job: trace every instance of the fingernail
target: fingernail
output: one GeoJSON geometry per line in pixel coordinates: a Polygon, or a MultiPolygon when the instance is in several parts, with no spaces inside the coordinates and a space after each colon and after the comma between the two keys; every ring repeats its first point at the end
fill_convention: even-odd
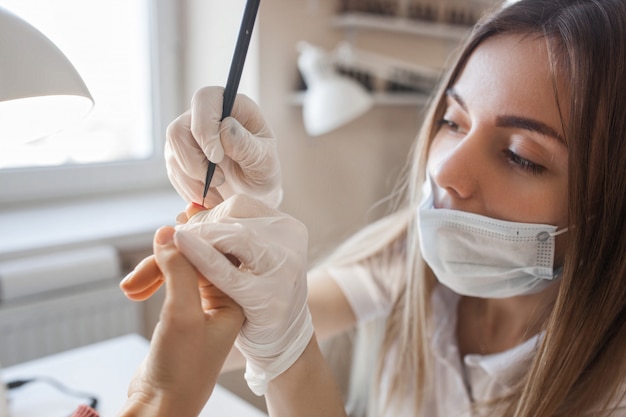
{"type": "Polygon", "coordinates": [[[130,280],[130,279],[134,274],[134,270],[129,273],[120,281],[119,285],[121,286],[126,283],[126,282],[130,280]]]}

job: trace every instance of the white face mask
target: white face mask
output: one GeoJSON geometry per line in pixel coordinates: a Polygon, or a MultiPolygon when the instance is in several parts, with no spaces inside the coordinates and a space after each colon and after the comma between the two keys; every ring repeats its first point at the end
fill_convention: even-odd
{"type": "Polygon", "coordinates": [[[539,292],[552,284],[559,275],[561,269],[554,271],[555,237],[568,229],[557,230],[556,226],[502,221],[471,213],[446,209],[434,209],[431,180],[427,179],[424,188],[424,195],[419,208],[418,218],[419,236],[422,256],[440,282],[457,293],[463,295],[485,298],[505,298],[539,292]]]}

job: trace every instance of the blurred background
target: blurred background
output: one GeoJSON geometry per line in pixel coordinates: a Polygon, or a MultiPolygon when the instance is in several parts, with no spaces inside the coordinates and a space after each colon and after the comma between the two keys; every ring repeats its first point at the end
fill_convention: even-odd
{"type": "MultiPolygon", "coordinates": [[[[166,125],[188,108],[194,91],[203,86],[225,84],[245,1],[209,0],[0,0],[0,6],[20,15],[48,36],[77,68],[93,97],[95,106],[85,118],[48,137],[28,144],[0,140],[0,364],[6,366],[128,333],[150,336],[158,317],[162,293],[143,303],[128,302],[116,288],[120,279],[151,251],[152,234],[160,226],[172,223],[185,204],[167,182],[162,154],[166,125]]],[[[257,100],[276,135],[283,172],[284,198],[281,209],[304,222],[309,229],[311,265],[348,236],[385,213],[385,206],[376,204],[389,194],[404,165],[433,88],[449,60],[481,13],[498,2],[486,0],[263,0],[261,4],[239,91],[257,100]],[[300,61],[304,43],[318,52],[329,75],[355,84],[367,94],[363,110],[328,127],[328,115],[307,125],[302,114],[312,107],[314,80],[300,61]]],[[[224,376],[222,383],[263,408],[261,399],[250,397],[238,374],[224,376]]],[[[333,106],[332,94],[329,102],[318,104],[322,110],[333,106]]],[[[350,103],[340,105],[349,112],[350,103]]]]}

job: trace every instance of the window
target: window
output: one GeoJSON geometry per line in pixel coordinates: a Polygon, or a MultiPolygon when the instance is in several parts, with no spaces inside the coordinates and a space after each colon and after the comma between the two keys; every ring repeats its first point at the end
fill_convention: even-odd
{"type": "Polygon", "coordinates": [[[59,133],[31,144],[15,144],[0,149],[0,204],[52,197],[68,197],[86,194],[149,188],[166,184],[162,152],[166,124],[180,113],[177,34],[178,6],[174,0],[0,0],[0,5],[22,17],[50,38],[65,54],[78,70],[95,100],[94,109],[87,117],[59,133]]]}

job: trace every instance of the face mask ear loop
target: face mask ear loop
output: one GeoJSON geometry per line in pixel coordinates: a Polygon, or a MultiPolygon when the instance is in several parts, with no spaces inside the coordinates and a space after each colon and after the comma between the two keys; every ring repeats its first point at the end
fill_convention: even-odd
{"type": "Polygon", "coordinates": [[[559,267],[554,269],[553,271],[553,275],[552,279],[554,280],[559,278],[563,271],[563,266],[559,266],[559,267]]]}
{"type": "Polygon", "coordinates": [[[552,237],[555,237],[564,233],[568,231],[568,228],[563,228],[565,229],[558,230],[554,232],[550,232],[544,231],[540,232],[537,236],[537,240],[541,242],[545,242],[552,237]]]}
{"type": "MultiPolygon", "coordinates": [[[[563,267],[562,265],[553,270],[553,279],[555,279],[559,278],[563,271],[563,267]]],[[[563,234],[569,230],[569,228],[567,227],[560,230],[550,233],[550,236],[555,237],[560,235],[563,234]]]]}

